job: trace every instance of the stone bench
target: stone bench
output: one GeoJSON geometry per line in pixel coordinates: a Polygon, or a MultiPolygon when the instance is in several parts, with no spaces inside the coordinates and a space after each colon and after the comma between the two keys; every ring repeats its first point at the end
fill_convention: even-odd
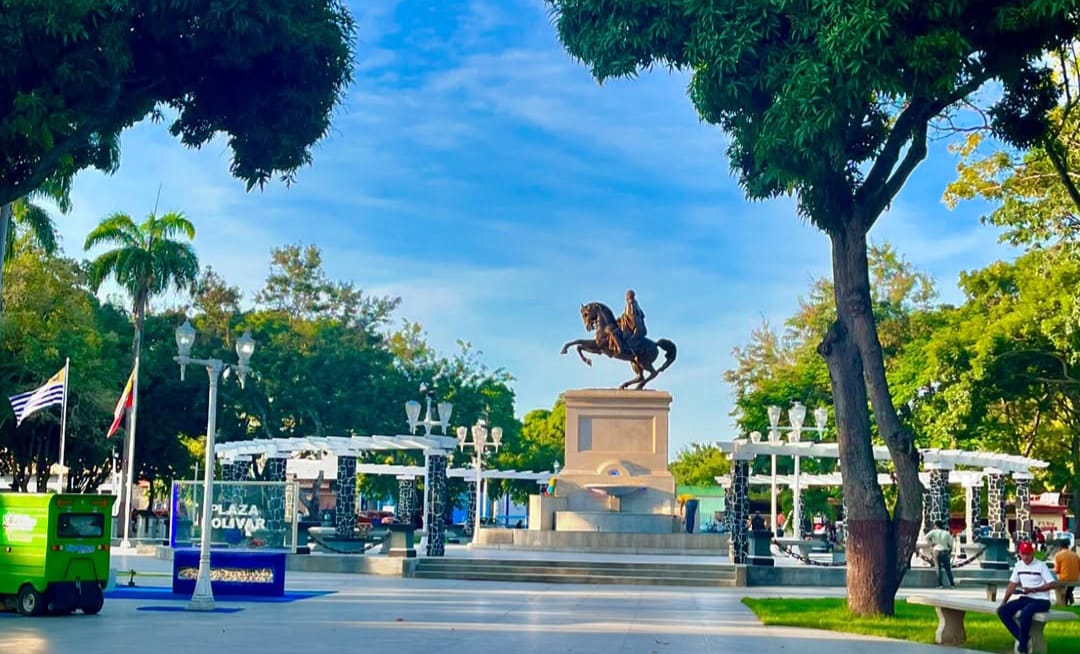
{"type": "MultiPolygon", "coordinates": [[[[939,620],[934,642],[944,645],[963,645],[966,640],[966,632],[964,626],[964,619],[967,612],[974,612],[995,615],[1000,604],[990,601],[943,596],[939,597],[911,596],[906,600],[910,604],[924,605],[934,607],[939,620]]],[[[1075,620],[1079,617],[1073,612],[1052,610],[1046,613],[1035,614],[1031,627],[1029,649],[1034,654],[1044,654],[1048,651],[1043,633],[1046,622],[1075,620]]]]}
{"type": "Polygon", "coordinates": [[[1058,581],[1054,590],[1055,596],[1055,604],[1059,606],[1065,606],[1065,600],[1066,590],[1070,587],[1077,588],[1075,587],[1080,586],[1080,582],[1066,582],[1058,581]]]}
{"type": "Polygon", "coordinates": [[[987,580],[977,579],[956,579],[957,586],[985,586],[985,595],[986,601],[992,602],[996,602],[998,589],[1007,585],[1008,579],[991,579],[987,580]]]}

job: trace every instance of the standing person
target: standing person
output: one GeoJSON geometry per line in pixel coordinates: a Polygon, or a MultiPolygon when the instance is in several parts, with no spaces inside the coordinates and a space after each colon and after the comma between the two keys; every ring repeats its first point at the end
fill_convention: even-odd
{"type": "Polygon", "coordinates": [[[945,528],[944,521],[939,520],[935,522],[935,528],[926,534],[926,542],[932,545],[935,564],[937,570],[938,588],[944,588],[947,580],[950,588],[955,588],[956,586],[951,568],[951,558],[954,540],[950,532],[945,528]]]}
{"type": "Polygon", "coordinates": [[[1055,586],[1056,580],[1046,564],[1034,557],[1034,547],[1030,541],[1022,541],[1018,547],[1019,559],[1014,568],[997,613],[1002,622],[1017,642],[1015,651],[1019,654],[1027,654],[1028,649],[1030,629],[1035,613],[1048,612],[1051,604],[1049,591],[1055,586]],[[1010,602],[1010,598],[1014,592],[1022,596],[1010,602]]]}
{"type": "MultiPolygon", "coordinates": [[[[1080,581],[1080,556],[1071,549],[1067,547],[1063,547],[1056,555],[1054,559],[1054,571],[1059,582],[1070,582],[1075,583],[1080,581]]],[[[1065,594],[1065,601],[1066,605],[1070,605],[1074,604],[1074,586],[1067,586],[1065,594]]]]}

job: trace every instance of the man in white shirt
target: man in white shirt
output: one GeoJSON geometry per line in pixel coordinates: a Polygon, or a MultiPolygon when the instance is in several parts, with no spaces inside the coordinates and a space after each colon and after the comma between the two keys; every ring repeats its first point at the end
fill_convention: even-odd
{"type": "Polygon", "coordinates": [[[1019,558],[1013,570],[997,614],[1017,642],[1015,650],[1019,654],[1027,654],[1030,629],[1035,613],[1050,611],[1050,591],[1056,584],[1056,579],[1045,563],[1034,558],[1034,547],[1030,541],[1021,541],[1018,547],[1019,558]],[[1014,592],[1020,595],[1016,600],[1009,601],[1014,592]]]}
{"type": "Polygon", "coordinates": [[[952,588],[956,586],[951,567],[951,559],[954,540],[951,534],[945,527],[944,521],[939,520],[935,522],[935,528],[926,534],[926,541],[932,545],[938,581],[937,588],[944,588],[946,583],[952,588]]]}

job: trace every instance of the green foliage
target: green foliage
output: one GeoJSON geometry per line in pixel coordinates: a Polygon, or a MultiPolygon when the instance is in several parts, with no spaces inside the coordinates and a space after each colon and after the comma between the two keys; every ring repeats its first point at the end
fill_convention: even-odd
{"type": "MultiPolygon", "coordinates": [[[[736,403],[733,411],[742,433],[754,431],[768,432],[767,406],[774,404],[786,408],[796,398],[810,408],[832,405],[828,368],[816,349],[836,315],[834,287],[830,280],[822,278],[815,281],[806,297],[800,297],[798,311],[786,320],[783,333],[773,329],[766,323],[752,331],[748,345],[734,348],[735,368],[724,372],[724,379],[735,388],[736,403]]],[[[889,244],[869,246],[868,259],[871,282],[870,295],[887,367],[890,371],[901,370],[911,343],[927,337],[935,328],[928,316],[936,294],[934,282],[927,274],[918,271],[889,244]]],[[[892,374],[890,378],[897,397],[912,397],[918,384],[925,384],[926,380],[913,382],[902,375],[892,374]]]]}
{"type": "Polygon", "coordinates": [[[697,443],[691,443],[689,447],[684,448],[677,454],[676,459],[669,464],[669,468],[678,486],[717,486],[716,477],[730,472],[730,462],[724,453],[716,446],[697,443]]]}
{"type": "MultiPolygon", "coordinates": [[[[116,379],[125,377],[122,342],[130,336],[130,329],[109,307],[100,307],[86,286],[80,267],[73,261],[51,255],[32,247],[20,248],[7,267],[7,283],[4,288],[3,341],[0,358],[0,396],[36,388],[63,366],[66,356],[71,359],[65,463],[72,468],[67,487],[80,490],[96,488],[107,476],[109,447],[103,436],[118,390],[113,388],[116,379]]],[[[50,465],[58,460],[60,425],[60,408],[49,408],[32,415],[17,429],[9,403],[0,405],[0,471],[13,476],[15,488],[25,491],[35,469],[42,488],[50,465]]]]}
{"type": "Polygon", "coordinates": [[[251,187],[264,184],[277,173],[289,182],[295,170],[311,161],[310,147],[329,130],[330,116],[351,79],[353,20],[340,0],[287,0],[271,3],[255,0],[190,0],[43,2],[1,0],[0,5],[0,51],[7,53],[0,65],[0,205],[22,197],[53,177],[67,179],[84,168],[114,171],[119,161],[119,136],[124,129],[145,118],[169,119],[169,132],[188,147],[201,147],[223,132],[232,151],[231,173],[251,187]]]}
{"type": "MultiPolygon", "coordinates": [[[[562,460],[565,450],[565,400],[560,396],[551,410],[537,409],[527,412],[519,433],[512,435],[494,459],[493,464],[500,469],[510,469],[524,471],[553,471],[555,462],[566,463],[562,460]]],[[[540,487],[534,482],[516,481],[498,485],[503,492],[508,492],[515,502],[524,503],[530,494],[538,494],[540,487]]]]}
{"type": "Polygon", "coordinates": [[[56,254],[59,249],[58,236],[56,228],[52,219],[44,209],[25,198],[21,198],[12,203],[12,216],[6,227],[7,233],[4,242],[3,260],[5,263],[14,256],[17,239],[21,233],[45,253],[51,255],[56,254]]]}
{"type": "Polygon", "coordinates": [[[102,245],[117,245],[115,249],[104,252],[91,262],[88,271],[88,281],[95,292],[107,278],[112,277],[133,297],[133,311],[137,321],[141,318],[151,297],[158,295],[173,287],[180,289],[190,288],[194,284],[199,270],[197,258],[190,244],[174,239],[178,236],[194,239],[195,227],[181,212],[169,212],[159,217],[152,212],[141,224],[136,224],[129,215],[118,212],[107,217],[87,235],[84,246],[86,250],[102,245]]]}
{"type": "Polygon", "coordinates": [[[1080,305],[1075,290],[1080,287],[1080,257],[1075,249],[1060,245],[1048,249],[1033,249],[1012,263],[998,262],[982,270],[964,274],[960,284],[968,298],[962,307],[944,312],[947,321],[921,346],[925,368],[922,377],[938,380],[937,391],[918,404],[914,417],[933,440],[943,445],[1027,455],[1053,462],[1048,469],[1036,472],[1038,482],[1049,489],[1080,488],[1080,394],[1080,305]]]}
{"type": "Polygon", "coordinates": [[[894,171],[904,143],[912,142],[911,165],[924,155],[927,122],[996,77],[1004,86],[995,116],[1014,121],[1040,97],[1051,72],[1039,64],[1039,56],[1053,46],[1076,35],[1080,21],[1070,0],[1039,2],[1039,11],[1028,11],[1028,0],[880,1],[755,0],[729,1],[549,0],[560,38],[571,55],[583,61],[598,80],[632,76],[658,65],[691,72],[689,96],[701,117],[732,135],[728,155],[749,198],[764,198],[797,193],[801,214],[827,232],[840,229],[838,208],[864,203],[872,222],[911,173],[906,161],[894,171]]]}

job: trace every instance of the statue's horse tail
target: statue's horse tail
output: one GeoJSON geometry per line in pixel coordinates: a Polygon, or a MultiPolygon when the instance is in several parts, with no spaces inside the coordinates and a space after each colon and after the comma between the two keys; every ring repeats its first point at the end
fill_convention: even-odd
{"type": "Polygon", "coordinates": [[[657,374],[665,370],[675,361],[677,354],[677,349],[675,343],[665,338],[661,338],[656,341],[656,345],[664,351],[665,355],[665,360],[662,366],[657,370],[657,374]]]}

